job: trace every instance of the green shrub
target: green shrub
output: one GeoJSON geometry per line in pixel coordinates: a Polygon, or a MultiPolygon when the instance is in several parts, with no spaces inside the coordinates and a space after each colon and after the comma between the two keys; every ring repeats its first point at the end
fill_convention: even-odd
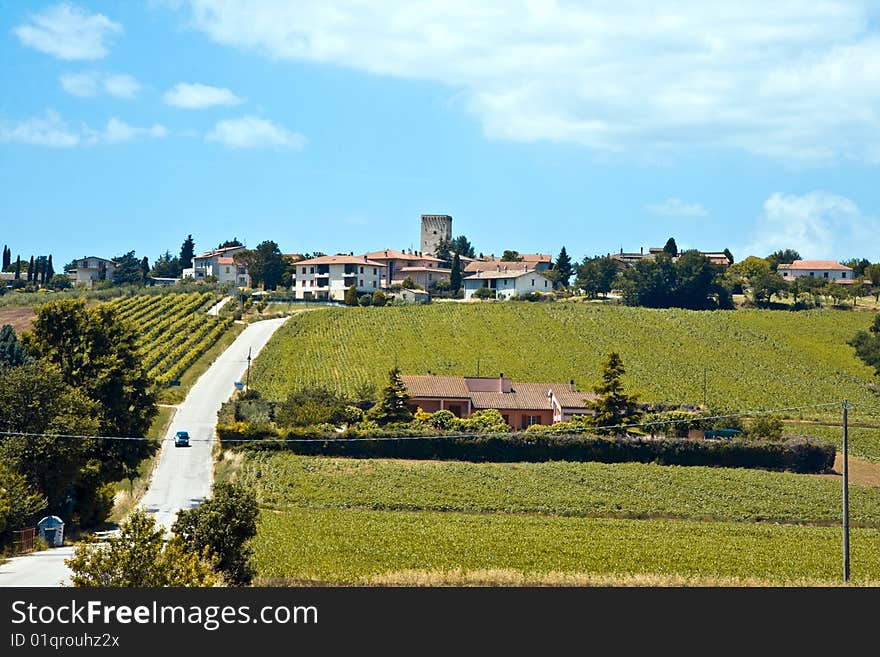
{"type": "MultiPolygon", "coordinates": [[[[635,437],[603,437],[584,435],[555,435],[525,432],[516,434],[460,436],[429,436],[421,440],[374,440],[407,433],[384,427],[373,431],[347,431],[338,437],[362,439],[340,441],[331,436],[309,429],[300,430],[297,437],[317,438],[312,442],[287,443],[270,440],[231,444],[251,449],[272,450],[288,450],[301,455],[365,458],[392,458],[486,462],[592,461],[609,463],[628,462],[656,463],[665,465],[731,467],[785,470],[802,473],[818,473],[831,471],[837,449],[833,445],[796,437],[783,442],[771,442],[744,440],[693,440],[676,438],[654,439],[635,437]]],[[[233,427],[218,427],[218,435],[224,440],[236,435],[233,427]]],[[[289,431],[284,437],[294,437],[289,431]]]]}

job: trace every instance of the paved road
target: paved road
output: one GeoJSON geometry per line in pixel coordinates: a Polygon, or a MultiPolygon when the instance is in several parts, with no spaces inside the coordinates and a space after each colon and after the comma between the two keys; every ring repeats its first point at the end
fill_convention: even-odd
{"type": "Polygon", "coordinates": [[[234,382],[242,379],[247,368],[248,350],[254,358],[272,335],[285,322],[286,318],[253,322],[212,365],[191,389],[184,402],[179,405],[163,443],[162,450],[149,487],[141,501],[141,506],[154,515],[157,522],[170,529],[178,510],[195,507],[209,495],[213,477],[212,447],[218,410],[234,391],[234,382]],[[187,430],[190,436],[190,447],[174,447],[174,436],[178,430],[187,430]]]}
{"type": "MultiPolygon", "coordinates": [[[[173,524],[178,510],[196,506],[209,495],[213,477],[212,447],[218,410],[234,391],[234,382],[241,380],[246,372],[248,349],[254,358],[276,330],[285,322],[286,318],[251,323],[194,385],[184,401],[179,406],[168,432],[163,441],[159,459],[149,487],[141,501],[141,506],[151,512],[159,523],[168,528],[173,524]],[[178,430],[187,430],[191,438],[191,448],[174,447],[174,436],[178,430]]],[[[68,583],[69,572],[63,561],[72,555],[73,547],[63,547],[14,558],[0,566],[0,586],[60,586],[68,583]]]]}

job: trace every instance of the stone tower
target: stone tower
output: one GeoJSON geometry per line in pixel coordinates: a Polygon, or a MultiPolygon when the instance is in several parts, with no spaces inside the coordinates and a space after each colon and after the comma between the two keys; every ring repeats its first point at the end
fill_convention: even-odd
{"type": "Polygon", "coordinates": [[[423,214],[421,217],[421,253],[428,255],[434,255],[437,246],[441,240],[446,240],[451,241],[452,237],[452,217],[448,215],[443,215],[423,214]]]}

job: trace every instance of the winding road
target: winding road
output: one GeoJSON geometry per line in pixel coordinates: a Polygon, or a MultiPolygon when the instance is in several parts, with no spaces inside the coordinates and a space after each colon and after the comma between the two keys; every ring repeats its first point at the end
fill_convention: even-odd
{"type": "MultiPolygon", "coordinates": [[[[209,495],[213,479],[212,449],[218,410],[234,391],[234,383],[244,377],[248,365],[247,360],[249,351],[254,358],[287,318],[281,318],[251,323],[195,383],[184,401],[180,404],[169,429],[163,440],[161,452],[148,489],[139,504],[153,515],[156,521],[170,531],[178,510],[191,508],[197,505],[209,495]],[[187,430],[190,436],[190,447],[174,447],[174,436],[178,430],[187,430]]],[[[66,546],[13,558],[0,566],[0,586],[22,586],[51,587],[68,585],[70,572],[63,561],[73,554],[73,547],[66,546]]]]}

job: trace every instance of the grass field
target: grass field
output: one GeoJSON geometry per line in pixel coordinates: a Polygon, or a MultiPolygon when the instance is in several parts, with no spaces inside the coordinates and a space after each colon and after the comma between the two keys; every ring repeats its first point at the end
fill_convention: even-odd
{"type": "MultiPolygon", "coordinates": [[[[800,580],[833,581],[839,569],[840,537],[840,521],[840,481],[810,476],[750,470],[629,464],[564,463],[486,464],[324,458],[277,454],[232,454],[238,479],[256,487],[263,510],[255,550],[260,577],[267,580],[334,582],[436,581],[494,577],[530,580],[537,572],[557,578],[630,575],[710,580],[737,578],[778,584],[800,580]],[[479,571],[496,571],[496,575],[473,575],[479,571]]],[[[880,581],[880,487],[851,486],[853,531],[853,576],[880,581]]]]}
{"type": "MultiPolygon", "coordinates": [[[[880,402],[871,388],[874,371],[859,360],[847,342],[857,330],[868,328],[872,313],[825,310],[798,312],[751,310],[703,312],[570,303],[542,304],[518,303],[474,304],[447,303],[424,306],[371,308],[330,308],[297,316],[282,327],[254,362],[251,384],[269,398],[283,398],[290,390],[322,384],[352,394],[359,382],[370,381],[381,388],[396,361],[403,373],[471,374],[504,375],[520,381],[575,381],[580,390],[589,390],[598,380],[601,360],[611,351],[619,351],[627,370],[626,384],[645,401],[703,404],[705,369],[707,403],[714,408],[737,411],[791,407],[840,400],[868,403],[880,402]]],[[[789,417],[835,417],[837,410],[790,412],[789,417]]]]}

